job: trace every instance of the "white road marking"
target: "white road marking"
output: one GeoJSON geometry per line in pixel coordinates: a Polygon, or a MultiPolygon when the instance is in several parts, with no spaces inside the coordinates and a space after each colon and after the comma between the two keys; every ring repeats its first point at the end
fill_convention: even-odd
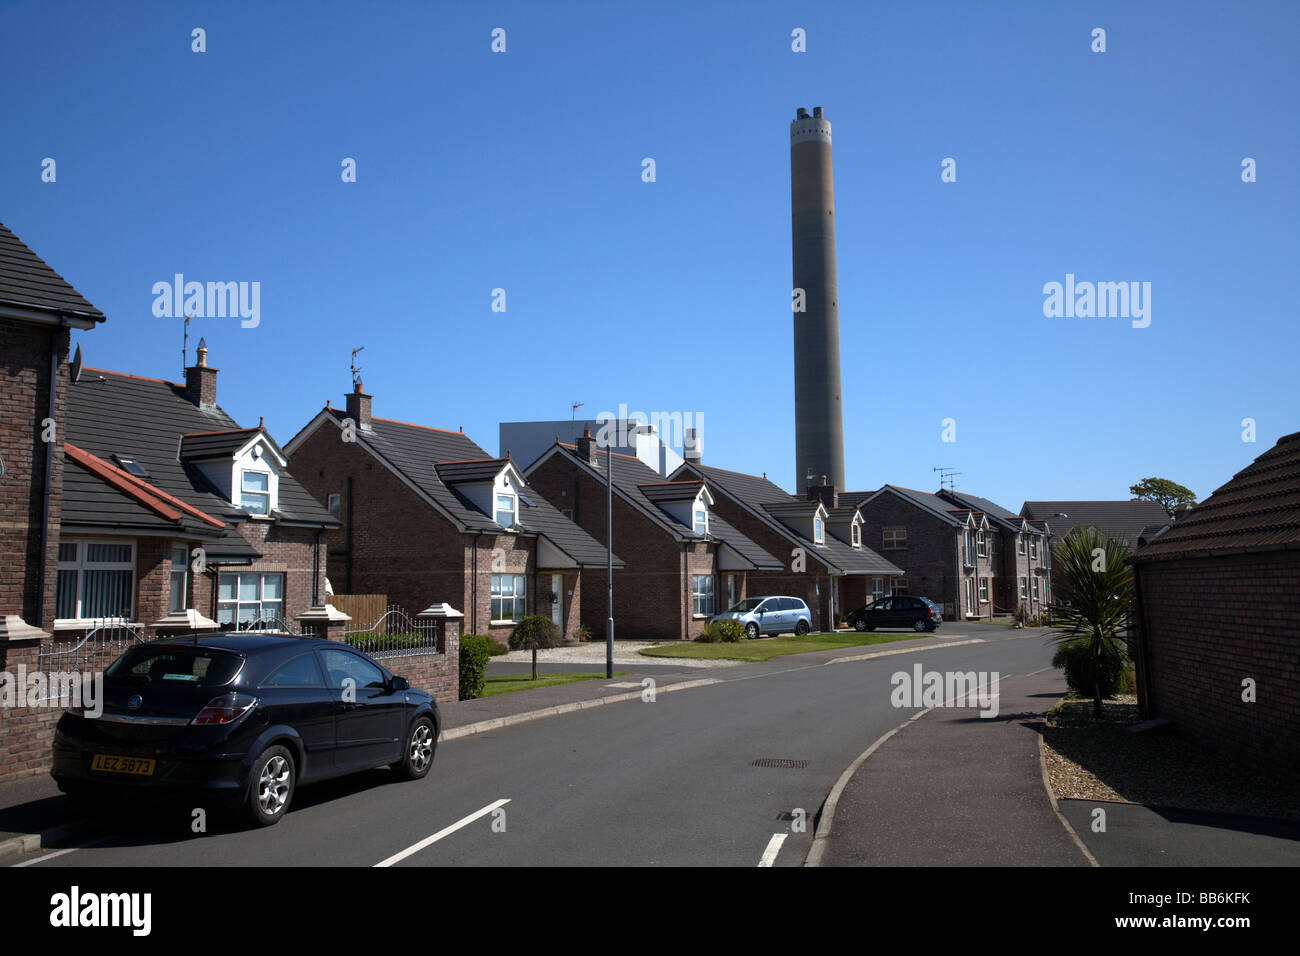
{"type": "Polygon", "coordinates": [[[788,836],[788,833],[777,833],[772,836],[758,864],[758,867],[772,867],[781,847],[788,836]]]}
{"type": "Polygon", "coordinates": [[[511,801],[508,797],[497,801],[467,816],[434,834],[374,865],[376,868],[389,867],[414,854],[504,805],[511,801]]]}
{"type": "Polygon", "coordinates": [[[36,858],[12,865],[12,868],[21,868],[39,864],[76,851],[101,844],[110,838],[106,836],[76,847],[72,847],[49,852],[36,858]]]}

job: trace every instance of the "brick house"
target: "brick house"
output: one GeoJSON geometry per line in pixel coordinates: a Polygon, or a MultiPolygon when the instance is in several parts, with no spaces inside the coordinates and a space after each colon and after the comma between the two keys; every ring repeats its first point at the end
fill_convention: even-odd
{"type": "Polygon", "coordinates": [[[1143,499],[1104,501],[1025,501],[1020,512],[1031,524],[1047,532],[1048,549],[1053,552],[1075,527],[1094,528],[1117,539],[1131,549],[1137,548],[1142,537],[1153,535],[1172,521],[1159,502],[1143,499]]]}
{"type": "Polygon", "coordinates": [[[217,369],[208,366],[202,341],[184,384],[83,367],[69,388],[58,562],[56,632],[84,631],[105,619],[139,623],[153,633],[192,629],[227,629],[259,622],[292,622],[324,599],[324,532],[338,524],[288,472],[286,456],[263,427],[242,428],[216,404],[217,369]]]}
{"type": "Polygon", "coordinates": [[[1129,557],[1136,585],[1136,660],[1140,703],[1148,716],[1163,716],[1208,746],[1278,772],[1294,774],[1300,762],[1300,554],[1300,434],[1287,434],[1203,502],[1129,557]]]}
{"type": "Polygon", "coordinates": [[[872,595],[886,593],[904,572],[867,545],[863,536],[863,521],[857,509],[827,484],[809,486],[808,497],[794,497],[766,478],[704,465],[695,454],[674,474],[674,478],[699,477],[709,482],[716,498],[715,510],[762,548],[783,558],[779,569],[762,570],[750,576],[750,593],[787,595],[804,599],[812,612],[814,630],[828,630],[845,618],[845,614],[873,600],[872,595]]]}
{"type": "MultiPolygon", "coordinates": [[[[733,526],[716,509],[714,484],[697,476],[667,480],[635,456],[612,453],[608,459],[588,430],[575,446],[557,442],[531,465],[526,473],[531,484],[593,537],[605,540],[607,508],[606,465],[612,472],[613,543],[627,565],[614,575],[614,616],[617,636],[651,639],[688,640],[698,636],[708,618],[746,595],[748,581],[758,572],[779,569],[782,563],[733,526]]],[[[585,610],[588,625],[596,635],[604,632],[606,617],[604,570],[590,571],[587,586],[602,597],[585,610]]]]}
{"type": "Polygon", "coordinates": [[[897,592],[925,596],[940,606],[946,620],[985,619],[1013,611],[1023,585],[1028,611],[1039,614],[1049,601],[1041,568],[1047,560],[1041,531],[1028,522],[1001,517],[1004,510],[985,500],[946,491],[936,495],[888,484],[874,492],[854,492],[840,497],[858,503],[865,537],[907,573],[897,592]]]}
{"type": "Polygon", "coordinates": [[[976,557],[987,558],[987,580],[976,580],[977,600],[987,590],[995,614],[1011,614],[1020,605],[1031,615],[1041,614],[1053,600],[1050,582],[1050,552],[1045,528],[987,499],[952,489],[940,489],[934,496],[954,505],[985,517],[988,527],[981,542],[980,532],[976,530],[976,557]]]}
{"type": "Polygon", "coordinates": [[[442,601],[463,612],[465,632],[488,634],[504,643],[518,620],[528,613],[549,616],[573,642],[585,618],[583,595],[587,569],[606,569],[607,550],[535,492],[509,456],[496,459],[462,433],[371,416],[372,400],[358,382],[342,410],[326,406],[286,446],[291,463],[306,487],[339,517],[339,525],[328,533],[328,571],[332,587],[339,593],[384,593],[392,604],[414,611],[442,601]]]}
{"type": "Polygon", "coordinates": [[[4,357],[3,401],[0,405],[0,641],[23,636],[39,640],[54,621],[59,530],[62,508],[63,439],[65,434],[70,329],[90,330],[106,318],[0,222],[0,352],[4,357]]]}

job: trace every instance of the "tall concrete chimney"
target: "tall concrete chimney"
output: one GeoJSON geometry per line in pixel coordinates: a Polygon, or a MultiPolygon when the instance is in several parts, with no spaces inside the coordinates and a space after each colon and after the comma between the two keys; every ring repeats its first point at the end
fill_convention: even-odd
{"type": "Polygon", "coordinates": [[[805,490],[825,474],[827,483],[841,491],[845,488],[838,319],[831,138],[831,124],[823,118],[821,107],[814,108],[812,117],[801,107],[790,127],[791,165],[793,288],[803,290],[803,311],[793,313],[796,422],[796,490],[805,490]]]}

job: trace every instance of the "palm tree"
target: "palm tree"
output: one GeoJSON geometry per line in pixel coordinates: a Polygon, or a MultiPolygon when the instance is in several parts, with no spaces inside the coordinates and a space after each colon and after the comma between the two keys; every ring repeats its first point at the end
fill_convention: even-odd
{"type": "Polygon", "coordinates": [[[1126,626],[1133,602],[1133,584],[1131,568],[1127,564],[1128,546],[1095,528],[1077,528],[1064,538],[1055,556],[1059,584],[1056,589],[1057,602],[1051,606],[1054,625],[1062,632],[1053,639],[1060,644],[1073,644],[1086,647],[1091,663],[1095,718],[1101,716],[1101,676],[1105,668],[1121,666],[1127,657],[1125,643],[1116,633],[1126,626]]]}

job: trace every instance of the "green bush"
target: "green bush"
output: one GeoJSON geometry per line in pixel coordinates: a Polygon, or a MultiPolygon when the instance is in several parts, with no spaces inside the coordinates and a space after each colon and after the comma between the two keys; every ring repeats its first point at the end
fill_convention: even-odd
{"type": "MultiPolygon", "coordinates": [[[[1094,692],[1094,658],[1085,642],[1068,642],[1060,645],[1052,660],[1052,666],[1063,669],[1069,688],[1081,696],[1092,697],[1094,692]]],[[[1112,698],[1125,687],[1125,671],[1129,669],[1129,661],[1121,654],[1116,657],[1102,657],[1099,686],[1101,697],[1112,698]]]]}
{"type": "Polygon", "coordinates": [[[491,655],[490,650],[491,638],[485,635],[468,634],[461,636],[459,654],[459,700],[475,699],[482,696],[485,684],[487,663],[491,655]]]}
{"type": "Polygon", "coordinates": [[[498,656],[508,654],[510,649],[507,645],[493,638],[488,637],[489,649],[490,656],[498,656]]]}
{"type": "Polygon", "coordinates": [[[706,623],[696,641],[706,643],[713,643],[724,642],[729,643],[738,642],[746,638],[743,625],[737,621],[729,619],[711,621],[706,623]]]}

